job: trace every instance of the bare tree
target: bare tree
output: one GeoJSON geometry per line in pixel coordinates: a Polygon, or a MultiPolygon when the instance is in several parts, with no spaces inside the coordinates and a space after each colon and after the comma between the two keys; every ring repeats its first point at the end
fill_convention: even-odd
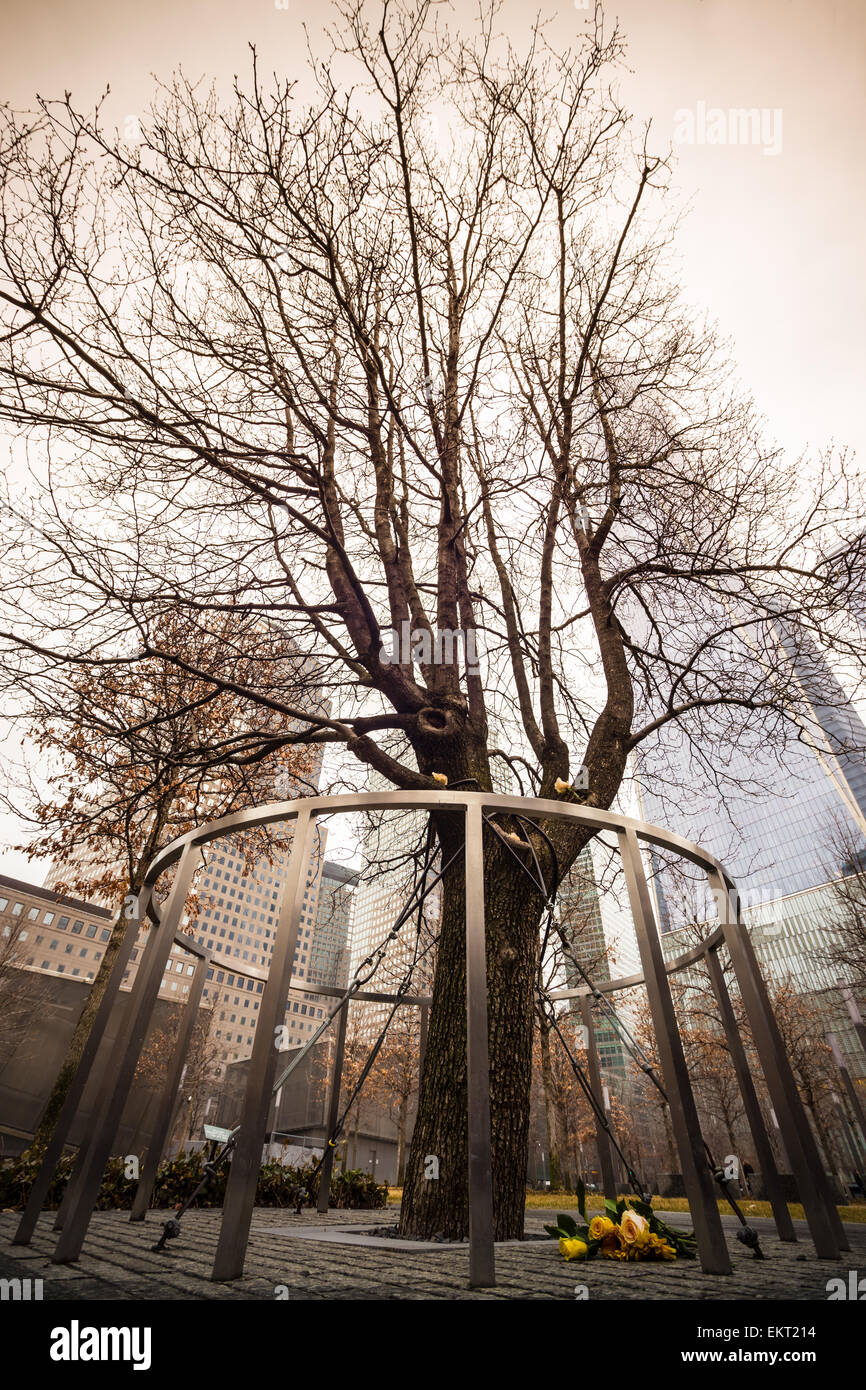
{"type": "MultiPolygon", "coordinates": [[[[25,692],[24,710],[34,743],[49,768],[48,774],[4,794],[7,804],[29,819],[38,833],[23,847],[31,858],[55,858],[65,879],[57,887],[87,897],[97,896],[112,906],[116,920],[34,1137],[33,1150],[39,1153],[48,1142],[89,1034],[130,921],[137,919],[137,899],[147,868],[160,847],[205,819],[273,797],[273,786],[303,785],[312,772],[310,751],[277,744],[268,759],[248,763],[249,707],[224,686],[217,688],[171,662],[155,657],[132,664],[62,663],[25,692]]],[[[181,610],[161,613],[156,627],[166,645],[248,676],[255,662],[258,680],[268,681],[268,656],[289,670],[298,667],[290,651],[261,648],[256,656],[240,659],[236,648],[243,626],[232,611],[223,612],[206,636],[181,610]]],[[[269,835],[253,834],[237,845],[251,864],[268,852],[269,835]]],[[[287,716],[268,716],[269,729],[287,726],[287,716]]],[[[199,898],[193,893],[187,906],[193,921],[199,898]]]]}
{"type": "Polygon", "coordinates": [[[46,1001],[47,991],[45,979],[36,972],[26,971],[26,950],[21,933],[27,924],[21,913],[0,930],[0,1068],[2,1068],[22,1043],[32,1022],[46,1001]]]}
{"type": "Polygon", "coordinates": [[[816,961],[830,969],[841,983],[859,992],[866,991],[866,854],[861,840],[848,825],[838,824],[833,828],[829,849],[827,871],[833,909],[825,925],[824,940],[814,953],[816,961]]]}
{"type": "MultiPolygon", "coordinates": [[[[671,274],[667,163],[635,128],[614,87],[625,44],[596,7],[573,51],[552,53],[537,27],[521,53],[495,33],[493,11],[485,8],[474,33],[454,34],[429,0],[389,0],[379,12],[341,0],[330,50],[311,66],[305,102],[288,79],[253,76],[228,105],[180,78],[162,91],[133,148],[65,100],[4,122],[0,242],[4,328],[0,413],[31,450],[33,510],[14,502],[0,618],[11,682],[42,679],[59,661],[128,662],[157,656],[260,709],[303,720],[303,731],[257,729],[248,754],[262,756],[283,742],[330,744],[378,773],[400,788],[493,787],[496,769],[525,791],[552,798],[582,765],[587,787],[570,794],[594,807],[610,807],[621,788],[630,752],[678,723],[696,747],[747,724],[765,742],[797,735],[803,698],[772,661],[778,620],[791,611],[810,638],[831,630],[842,599],[822,555],[850,542],[853,480],[845,456],[801,464],[797,482],[761,431],[708,327],[688,316],[671,274]],[[229,604],[317,658],[322,706],[304,711],[274,676],[266,690],[159,642],[156,619],[166,604],[181,605],[206,632],[229,604]]],[[[498,1238],[522,1232],[540,893],[492,834],[485,848],[494,1187],[498,1238]]],[[[467,1232],[463,889],[456,870],[443,883],[441,931],[427,1054],[401,1219],[404,1233],[467,1232]],[[424,1182],[423,1156],[439,1156],[440,1182],[424,1182]]],[[[590,832],[556,821],[543,826],[564,872],[590,832]]],[[[443,863],[461,847],[461,818],[444,810],[433,816],[443,863]]]]}

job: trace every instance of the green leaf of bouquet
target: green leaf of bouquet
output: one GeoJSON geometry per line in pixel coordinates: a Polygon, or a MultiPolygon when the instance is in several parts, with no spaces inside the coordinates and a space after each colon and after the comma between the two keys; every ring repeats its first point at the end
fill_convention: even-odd
{"type": "Polygon", "coordinates": [[[579,1179],[577,1183],[576,1194],[577,1192],[577,1206],[580,1214],[585,1220],[587,1219],[586,1208],[586,1190],[583,1180],[579,1179]]]}
{"type": "Polygon", "coordinates": [[[555,1238],[559,1238],[566,1235],[558,1226],[544,1224],[544,1230],[550,1235],[555,1238]]]}
{"type": "Polygon", "coordinates": [[[567,1214],[559,1213],[557,1216],[557,1223],[561,1230],[570,1237],[576,1236],[578,1228],[577,1224],[571,1216],[567,1214]]]}

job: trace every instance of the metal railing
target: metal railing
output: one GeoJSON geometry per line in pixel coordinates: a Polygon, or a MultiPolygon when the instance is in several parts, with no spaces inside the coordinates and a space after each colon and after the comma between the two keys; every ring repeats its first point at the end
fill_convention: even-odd
{"type": "MultiPolygon", "coordinates": [[[[68,1196],[57,1222],[63,1226],[52,1260],[67,1263],[80,1254],[118,1124],[203,847],[225,836],[282,822],[295,828],[269,970],[237,970],[262,982],[263,990],[244,1098],[241,1125],[230,1169],[212,1278],[225,1281],[242,1276],[277,1057],[273,1042],[291,988],[333,997],[341,992],[291,980],[293,962],[318,816],[398,809],[465,817],[464,861],[466,911],[468,1151],[470,1284],[485,1287],[495,1283],[484,895],[484,824],[496,815],[518,815],[528,822],[567,821],[616,835],[641,961],[641,973],[598,986],[606,994],[640,985],[646,988],[700,1260],[706,1273],[728,1274],[731,1266],[667,977],[702,960],[706,962],[779,1236],[788,1241],[795,1235],[718,954],[726,948],[818,1257],[836,1259],[848,1246],[748,934],[740,916],[735,885],[721,863],[699,846],[661,828],[623,815],[567,802],[449,789],[311,797],[242,811],[191,830],[164,848],[148,868],[141,897],[142,911],[154,924],[131,995],[131,1006],[115,1046],[116,1068],[105,1071],[91,1135],[80,1150],[68,1196]],[[640,847],[644,844],[671,851],[703,870],[719,909],[719,923],[703,943],[665,964],[640,847]],[[174,868],[170,892],[161,910],[153,899],[157,880],[174,868]]],[[[97,1015],[98,1034],[78,1073],[16,1236],[18,1244],[29,1240],[117,994],[132,941],[125,941],[97,1015]]],[[[143,1175],[131,1219],[142,1219],[149,1199],[161,1148],[154,1143],[143,1175]]],[[[176,1050],[160,1123],[169,1124],[185,1048],[176,1050]]],[[[200,957],[199,991],[186,1011],[188,1039],[209,954],[183,936],[180,944],[200,957]]],[[[587,988],[557,992],[558,999],[588,994],[587,988]]],[[[382,1001],[397,1002],[397,995],[376,995],[382,1001]]],[[[339,1084],[335,1065],[331,1086],[339,1084]]]]}

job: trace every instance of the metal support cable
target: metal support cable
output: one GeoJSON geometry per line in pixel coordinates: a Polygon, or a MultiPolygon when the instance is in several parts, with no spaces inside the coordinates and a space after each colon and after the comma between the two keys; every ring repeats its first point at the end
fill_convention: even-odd
{"type": "Polygon", "coordinates": [[[411,913],[422,908],[424,900],[442,879],[455,860],[462,852],[461,846],[431,882],[425,882],[431,861],[429,835],[428,837],[427,856],[419,882],[414,889],[409,902],[399,914],[384,940],[359,966],[345,993],[330,1010],[321,1024],[279,1076],[272,1087],[274,1094],[304,1059],[311,1049],[328,1030],[335,1019],[364,985],[369,983],[386,957],[390,942],[396,938],[411,913]],[[364,976],[359,975],[364,967],[371,964],[373,968],[364,976]]]}

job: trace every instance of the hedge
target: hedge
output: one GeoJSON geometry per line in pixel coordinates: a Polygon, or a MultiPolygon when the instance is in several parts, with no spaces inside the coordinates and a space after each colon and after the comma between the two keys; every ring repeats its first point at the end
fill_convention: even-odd
{"type": "MultiPolygon", "coordinates": [[[[312,1164],[301,1167],[288,1166],[273,1160],[262,1165],[256,1193],[256,1205],[268,1207],[294,1207],[305,1193],[309,1202],[315,1201],[318,1190],[318,1174],[314,1178],[312,1164]]],[[[187,1200],[203,1177],[204,1159],[200,1152],[181,1153],[164,1163],[158,1172],[150,1205],[154,1208],[175,1208],[187,1200]]],[[[356,1169],[334,1175],[331,1181],[330,1205],[336,1208],[377,1209],[386,1206],[388,1187],[375,1181],[372,1175],[356,1169]]],[[[39,1161],[27,1151],[17,1158],[0,1163],[0,1209],[14,1210],[23,1209],[39,1167],[39,1161]]],[[[109,1159],[96,1205],[98,1210],[130,1209],[137,1187],[137,1180],[125,1177],[125,1160],[118,1156],[109,1159]]],[[[46,1199],[46,1209],[56,1209],[60,1204],[73,1167],[74,1156],[66,1153],[60,1160],[46,1199]]],[[[199,1207],[220,1207],[224,1198],[228,1170],[224,1167],[206,1186],[195,1201],[199,1207]]]]}

